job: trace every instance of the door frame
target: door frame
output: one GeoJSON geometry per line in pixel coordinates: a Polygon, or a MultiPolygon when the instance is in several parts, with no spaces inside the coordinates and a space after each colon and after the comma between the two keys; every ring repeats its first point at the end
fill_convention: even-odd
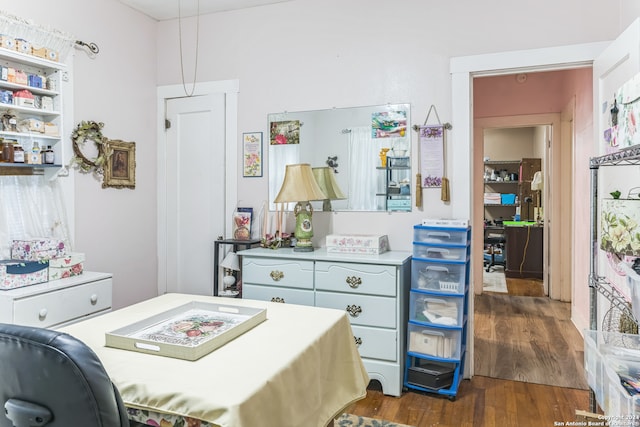
{"type": "MultiPolygon", "coordinates": [[[[238,182],[238,133],[237,128],[238,114],[239,80],[224,80],[222,81],[198,82],[192,96],[199,96],[211,94],[225,94],[225,100],[225,178],[224,202],[225,235],[231,235],[231,218],[236,205],[238,182]]],[[[167,277],[162,267],[166,265],[167,251],[166,226],[167,216],[165,208],[167,199],[165,194],[166,184],[166,134],[165,130],[166,104],[167,99],[186,97],[183,84],[162,86],[157,87],[157,133],[158,137],[157,154],[157,250],[158,266],[158,294],[161,295],[167,292],[167,277]]]]}
{"type": "MultiPolygon", "coordinates": [[[[576,45],[478,55],[450,58],[450,70],[452,81],[452,120],[453,125],[451,141],[457,141],[446,148],[456,160],[452,165],[450,181],[454,192],[468,197],[453,197],[451,203],[452,218],[472,218],[471,270],[469,295],[474,295],[475,283],[482,283],[482,261],[478,251],[482,251],[482,223],[474,225],[473,188],[474,173],[473,108],[473,79],[478,76],[497,75],[538,71],[551,71],[591,66],[595,58],[608,46],[610,41],[576,45]]],[[[464,378],[471,378],[474,371],[474,329],[473,316],[469,316],[468,323],[466,363],[464,378]]],[[[473,298],[469,298],[468,313],[474,313],[473,298]]]]}

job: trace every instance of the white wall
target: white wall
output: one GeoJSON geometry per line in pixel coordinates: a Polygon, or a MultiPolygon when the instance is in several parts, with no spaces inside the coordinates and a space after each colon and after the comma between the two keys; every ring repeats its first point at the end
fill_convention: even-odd
{"type": "MultiPolygon", "coordinates": [[[[297,0],[285,3],[206,16],[201,19],[197,81],[240,79],[239,132],[267,131],[267,113],[402,102],[411,102],[413,124],[423,122],[430,105],[435,105],[443,122],[451,121],[451,84],[448,64],[450,57],[611,40],[638,14],[638,6],[631,0],[608,2],[589,0],[542,1],[526,4],[504,0],[441,2],[417,0],[401,0],[390,2],[363,0],[297,0]],[[540,22],[546,22],[542,32],[540,22]]],[[[75,123],[81,120],[104,121],[106,137],[137,142],[136,190],[101,189],[99,183],[84,175],[76,178],[75,249],[87,252],[87,268],[115,273],[114,306],[123,306],[156,294],[156,243],[155,86],[180,83],[180,61],[176,21],[157,23],[113,0],[27,0],[15,1],[1,0],[0,8],[76,35],[81,40],[96,42],[102,50],[94,61],[78,51],[75,58],[75,123]]],[[[424,191],[424,209],[408,213],[319,213],[314,216],[317,232],[388,233],[393,249],[411,249],[412,226],[425,216],[450,216],[452,207],[440,201],[440,189],[424,191]]],[[[238,178],[238,199],[257,208],[267,196],[267,170],[262,178],[238,178]]],[[[196,25],[193,19],[185,21],[185,76],[193,76],[193,42],[186,42],[196,25]]],[[[451,201],[468,198],[452,181],[451,201]]],[[[467,144],[449,137],[448,153],[455,144],[467,144]]]]}
{"type": "MultiPolygon", "coordinates": [[[[330,0],[319,2],[299,0],[274,5],[202,17],[198,81],[234,78],[240,79],[239,132],[267,131],[267,113],[403,102],[412,103],[412,124],[423,123],[430,105],[435,105],[442,123],[451,120],[451,88],[449,70],[449,57],[501,51],[572,44],[612,39],[619,30],[618,5],[593,1],[537,2],[531,5],[506,1],[476,2],[471,1],[453,2],[330,0]],[[545,21],[545,31],[540,31],[540,21],[545,21]]],[[[408,213],[314,213],[317,244],[327,233],[387,233],[392,249],[411,250],[412,226],[425,217],[451,216],[451,204],[440,202],[440,189],[424,190],[424,209],[408,213]]],[[[159,83],[164,84],[179,82],[177,22],[169,21],[159,23],[159,83]]],[[[257,208],[266,197],[268,185],[266,175],[261,179],[239,179],[239,198],[257,208]]],[[[468,198],[469,194],[461,194],[453,180],[451,190],[451,198],[468,198]]],[[[194,28],[196,23],[192,18],[187,26],[194,28]]],[[[449,145],[462,142],[452,140],[450,135],[449,145]]],[[[194,59],[186,56],[189,65],[194,59]]],[[[449,170],[454,160],[449,158],[449,170]]]]}
{"type": "Polygon", "coordinates": [[[527,158],[534,157],[534,127],[516,127],[514,128],[506,128],[486,129],[484,135],[484,157],[489,157],[492,161],[505,160],[519,160],[523,158],[527,158]]]}
{"type": "MultiPolygon", "coordinates": [[[[44,0],[10,1],[1,0],[0,9],[31,20],[35,23],[64,31],[85,42],[95,42],[101,50],[94,60],[81,51],[75,51],[73,73],[75,81],[73,126],[83,120],[105,122],[103,133],[107,138],[136,142],[136,189],[101,189],[101,182],[91,176],[77,173],[75,177],[75,239],[72,249],[86,253],[85,269],[114,273],[114,307],[120,307],[157,295],[156,230],[156,120],[155,107],[156,85],[156,22],[113,0],[62,0],[53,2],[44,0]]],[[[68,136],[72,129],[65,129],[68,136]]]]}

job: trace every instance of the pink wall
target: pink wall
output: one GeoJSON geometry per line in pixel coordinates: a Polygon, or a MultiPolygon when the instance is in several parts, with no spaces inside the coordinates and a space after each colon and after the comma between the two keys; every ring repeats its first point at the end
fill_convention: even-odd
{"type": "Polygon", "coordinates": [[[590,69],[524,73],[526,80],[523,84],[517,81],[516,74],[499,76],[481,77],[474,79],[474,118],[494,117],[516,115],[552,113],[559,113],[566,105],[573,93],[573,86],[572,81],[575,75],[587,73],[591,75],[590,69]]]}
{"type": "Polygon", "coordinates": [[[579,330],[588,327],[589,303],[588,272],[589,274],[590,184],[589,158],[597,154],[593,137],[593,117],[592,71],[590,67],[572,70],[526,73],[526,82],[519,83],[515,75],[482,77],[474,79],[474,118],[498,117],[561,112],[574,96],[576,101],[574,128],[575,144],[573,148],[573,209],[574,227],[573,231],[572,300],[572,318],[579,330]]]}

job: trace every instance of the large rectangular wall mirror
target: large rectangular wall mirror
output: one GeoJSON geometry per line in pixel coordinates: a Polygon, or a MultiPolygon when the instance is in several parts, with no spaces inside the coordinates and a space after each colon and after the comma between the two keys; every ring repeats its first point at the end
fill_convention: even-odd
{"type": "Polygon", "coordinates": [[[411,211],[411,149],[410,104],[388,104],[383,105],[268,114],[269,174],[269,193],[270,209],[275,210],[274,200],[282,185],[286,164],[309,163],[318,177],[330,172],[330,179],[338,188],[338,198],[327,201],[312,201],[314,210],[353,211],[411,211]]]}

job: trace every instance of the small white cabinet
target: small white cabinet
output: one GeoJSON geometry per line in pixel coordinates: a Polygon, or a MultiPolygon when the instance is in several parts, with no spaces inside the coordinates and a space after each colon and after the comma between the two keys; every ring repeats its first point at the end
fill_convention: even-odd
{"type": "Polygon", "coordinates": [[[240,252],[243,262],[243,298],[330,308],[345,310],[351,323],[355,341],[370,378],[380,382],[385,394],[400,396],[402,391],[405,356],[405,343],[410,275],[411,253],[392,251],[376,255],[328,254],[323,247],[312,252],[296,252],[288,248],[275,250],[256,248],[240,252]]]}
{"type": "Polygon", "coordinates": [[[57,328],[90,317],[110,311],[112,306],[112,275],[107,273],[85,272],[77,276],[9,290],[0,290],[0,322],[47,328],[57,328]]]}

